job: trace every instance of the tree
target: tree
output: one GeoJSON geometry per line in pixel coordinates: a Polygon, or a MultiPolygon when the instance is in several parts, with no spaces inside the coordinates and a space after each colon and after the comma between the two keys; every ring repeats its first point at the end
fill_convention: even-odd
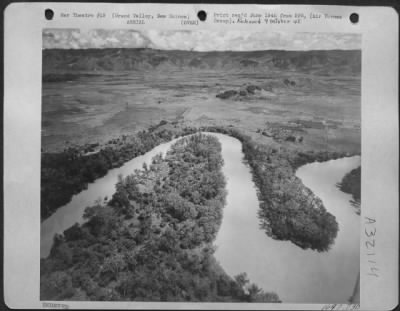
{"type": "Polygon", "coordinates": [[[127,266],[127,264],[125,260],[124,255],[120,253],[118,253],[106,258],[102,266],[102,272],[110,272],[115,276],[120,272],[124,270],[127,266]]]}
{"type": "Polygon", "coordinates": [[[261,291],[262,293],[262,289],[257,286],[257,285],[253,283],[247,287],[247,290],[249,298],[250,301],[254,301],[257,296],[261,291]]]}
{"type": "Polygon", "coordinates": [[[249,281],[246,273],[244,272],[239,274],[234,277],[235,280],[241,288],[244,288],[247,283],[249,283],[249,281]]]}
{"type": "Polygon", "coordinates": [[[261,291],[261,292],[253,296],[252,296],[251,300],[252,298],[251,302],[263,302],[276,303],[280,303],[282,302],[279,297],[276,293],[270,292],[264,293],[266,292],[261,291]]]}
{"type": "Polygon", "coordinates": [[[65,291],[69,291],[72,287],[72,283],[71,276],[66,273],[67,272],[61,271],[57,271],[52,273],[47,277],[41,279],[41,297],[45,298],[48,297],[60,297],[65,291]]]}

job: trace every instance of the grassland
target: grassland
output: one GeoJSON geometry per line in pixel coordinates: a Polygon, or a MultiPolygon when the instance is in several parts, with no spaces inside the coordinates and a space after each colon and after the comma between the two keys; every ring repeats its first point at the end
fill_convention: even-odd
{"type": "Polygon", "coordinates": [[[82,51],[44,50],[42,148],[46,151],[59,151],[71,146],[98,143],[102,145],[123,135],[129,135],[156,125],[162,120],[169,121],[174,127],[229,126],[239,129],[260,143],[302,150],[320,150],[360,152],[360,117],[360,51],[323,51],[280,53],[276,51],[199,53],[199,52],[140,50],[110,50],[100,51],[82,51]],[[216,96],[231,89],[239,94],[250,86],[255,92],[223,99],[216,96]]]}

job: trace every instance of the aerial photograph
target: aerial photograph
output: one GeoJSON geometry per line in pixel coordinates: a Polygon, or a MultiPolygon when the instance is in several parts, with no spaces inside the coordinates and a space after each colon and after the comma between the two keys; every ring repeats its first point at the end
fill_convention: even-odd
{"type": "Polygon", "coordinates": [[[360,301],[361,133],[361,35],[350,33],[225,31],[202,30],[62,29],[43,29],[42,61],[40,297],[46,301],[217,302],[234,302],[350,304],[360,301]]]}

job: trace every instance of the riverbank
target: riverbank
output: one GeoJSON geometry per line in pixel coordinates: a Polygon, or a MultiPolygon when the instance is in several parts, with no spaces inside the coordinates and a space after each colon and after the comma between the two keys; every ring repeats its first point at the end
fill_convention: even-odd
{"type": "Polygon", "coordinates": [[[144,164],[149,166],[153,158],[158,154],[165,155],[171,145],[178,139],[173,139],[167,143],[163,143],[154,148],[150,151],[129,161],[125,162],[121,167],[109,170],[105,176],[97,179],[92,183],[90,183],[86,189],[77,194],[72,196],[70,201],[65,205],[55,210],[53,214],[41,223],[41,233],[40,254],[41,258],[48,257],[56,234],[62,234],[63,231],[71,227],[76,223],[80,224],[84,222],[83,216],[85,208],[92,205],[97,201],[105,203],[111,199],[116,190],[115,185],[117,184],[119,175],[127,176],[137,170],[142,169],[144,164]]]}
{"type": "Polygon", "coordinates": [[[125,163],[133,158],[144,154],[160,144],[172,140],[175,136],[169,131],[156,131],[157,128],[153,128],[146,131],[141,131],[137,135],[127,136],[111,140],[104,146],[98,146],[98,144],[91,144],[90,146],[72,147],[66,149],[62,152],[56,153],[52,153],[42,152],[41,157],[41,219],[42,221],[52,215],[56,210],[70,201],[73,195],[80,193],[82,190],[87,189],[89,184],[106,175],[110,169],[121,167],[125,163]],[[92,149],[97,147],[97,151],[92,149]]]}
{"type": "Polygon", "coordinates": [[[338,185],[339,189],[344,192],[352,195],[352,199],[351,202],[352,206],[356,209],[356,212],[359,216],[361,212],[361,165],[357,168],[352,170],[345,175],[338,185]]]}
{"type": "MultiPolygon", "coordinates": [[[[220,230],[216,238],[216,243],[218,247],[216,255],[215,255],[222,265],[223,269],[232,277],[242,272],[246,271],[251,280],[254,281],[262,287],[280,293],[282,292],[282,298],[285,302],[290,301],[297,302],[297,298],[306,302],[314,301],[315,297],[311,297],[304,293],[294,297],[286,296],[288,292],[296,293],[295,288],[290,289],[290,292],[285,286],[281,284],[287,274],[281,275],[278,268],[281,264],[285,264],[285,266],[281,271],[286,271],[288,268],[286,264],[292,258],[298,260],[300,257],[308,266],[309,257],[307,257],[310,253],[317,257],[318,253],[311,250],[306,252],[297,246],[298,244],[285,242],[278,239],[270,235],[268,237],[265,233],[266,227],[263,226],[263,230],[259,229],[260,216],[259,203],[256,189],[251,181],[254,177],[253,173],[253,169],[241,162],[245,156],[244,150],[246,150],[246,144],[250,144],[255,149],[252,149],[247,146],[248,150],[253,150],[256,155],[260,153],[255,152],[260,148],[250,140],[247,140],[245,136],[240,137],[244,143],[241,144],[241,140],[237,140],[232,136],[237,135],[239,137],[240,133],[231,131],[229,136],[223,135],[215,132],[222,129],[213,129],[207,128],[213,132],[207,133],[216,136],[223,143],[222,154],[226,165],[230,165],[231,169],[226,170],[225,164],[222,168],[224,175],[228,177],[227,192],[229,193],[226,204],[230,209],[233,205],[238,204],[246,210],[246,214],[241,216],[235,221],[231,222],[235,229],[230,231],[241,233],[237,236],[224,238],[228,243],[223,243],[219,242],[223,229],[220,230]],[[246,254],[251,253],[255,255],[250,257],[256,261],[248,264],[248,255],[243,258],[234,253],[228,251],[225,256],[228,259],[223,262],[218,254],[222,251],[224,247],[234,246],[235,250],[243,239],[245,240],[240,247],[242,249],[252,245],[257,248],[253,250],[245,251],[246,254]],[[263,247],[267,247],[270,254],[265,254],[262,258],[268,258],[267,262],[257,256],[263,247]],[[246,222],[246,217],[249,213],[250,209],[254,211],[250,214],[254,217],[250,222],[246,222]],[[230,182],[234,180],[237,175],[237,189],[230,186],[230,182]],[[270,249],[274,249],[275,246],[277,248],[276,252],[273,252],[274,256],[271,257],[270,249]],[[242,165],[246,171],[247,177],[242,174],[241,169],[242,165]],[[246,230],[257,232],[255,236],[244,230],[246,230]],[[231,265],[240,264],[237,268],[233,269],[231,265]],[[235,146],[234,149],[225,146],[235,146]],[[270,282],[265,283],[265,279],[270,280],[270,282]],[[264,263],[268,266],[259,266],[264,263]],[[269,271],[269,269],[273,269],[275,271],[269,271]],[[238,258],[238,260],[234,260],[233,258],[238,258]],[[264,272],[260,274],[261,269],[264,272]],[[258,239],[254,237],[258,235],[258,239]],[[264,278],[260,278],[263,274],[264,278]],[[284,260],[281,258],[287,258],[284,260]]],[[[298,163],[295,156],[289,157],[283,150],[275,151],[271,148],[267,156],[260,156],[252,160],[253,161],[258,160],[258,166],[267,163],[268,165],[275,164],[278,159],[281,165],[272,166],[267,169],[271,171],[274,167],[280,169],[284,168],[286,172],[293,174],[294,171],[292,163],[298,163]]],[[[145,191],[148,186],[140,186],[141,190],[145,192],[144,199],[151,202],[151,198],[156,191],[145,191]]],[[[303,183],[299,183],[302,188],[298,188],[299,190],[303,189],[304,195],[310,195],[315,196],[303,183]]],[[[148,173],[142,174],[142,178],[150,180],[159,174],[164,174],[161,169],[159,172],[152,177],[148,173]]],[[[99,188],[92,192],[92,202],[94,201],[94,197],[100,193],[104,193],[104,188],[99,188]]],[[[280,179],[275,180],[275,185],[286,181],[282,178],[287,177],[291,174],[283,175],[281,169],[280,171],[281,175],[280,179]]],[[[171,210],[178,222],[185,221],[184,219],[179,219],[181,216],[180,212],[171,210]]],[[[162,145],[164,153],[170,148],[172,142],[162,145]]],[[[59,209],[66,212],[66,217],[76,210],[74,209],[59,209]]],[[[111,198],[114,191],[114,184],[111,184],[105,188],[110,188],[112,192],[107,198],[111,198]]],[[[269,296],[262,296],[256,299],[275,299],[273,295],[269,294],[269,296]]],[[[145,218],[137,218],[136,225],[144,224],[145,218]]],[[[85,205],[79,205],[79,199],[78,201],[78,212],[80,208],[82,215],[85,205]]],[[[135,168],[129,166],[125,168],[128,172],[133,172],[135,168]]],[[[229,219],[226,210],[222,221],[229,219]]],[[[71,256],[63,252],[61,258],[67,258],[71,256]]],[[[195,131],[192,129],[186,129],[185,133],[188,134],[195,131]]],[[[102,200],[98,202],[102,205],[107,205],[107,202],[102,200]]],[[[316,154],[319,160],[320,159],[327,156],[316,154]]],[[[141,164],[136,163],[136,168],[142,168],[142,161],[141,164]]],[[[182,182],[179,178],[179,182],[174,186],[179,187],[182,182]]],[[[63,243],[55,247],[60,251],[60,245],[66,245],[63,243]]],[[[146,160],[151,161],[152,157],[148,156],[146,160]]],[[[149,168],[150,164],[148,161],[145,167],[149,168]]],[[[292,266],[295,267],[299,265],[293,262],[292,266]]],[[[297,272],[293,271],[290,275],[296,275],[297,272]]],[[[190,193],[195,193],[193,189],[187,192],[190,193]]],[[[57,224],[58,222],[55,218],[53,224],[57,224]]],[[[280,189],[275,187],[272,189],[276,191],[280,189]]],[[[174,161],[178,163],[182,162],[184,164],[185,161],[174,161]]],[[[244,162],[250,164],[249,160],[250,158],[244,162]]],[[[115,180],[117,180],[117,174],[114,174],[115,180]]],[[[122,197],[122,202],[128,202],[122,197]]],[[[72,226],[74,222],[73,222],[65,228],[72,226]]],[[[78,215],[78,219],[82,219],[82,216],[78,215]]],[[[307,156],[306,159],[311,159],[311,156],[307,156]]],[[[297,179],[287,179],[293,181],[297,179]]],[[[311,201],[309,207],[312,208],[311,201]]],[[[303,276],[303,277],[307,277],[307,273],[303,276]]],[[[306,279],[301,281],[306,283],[306,279]]],[[[333,154],[332,156],[337,156],[337,154],[333,154]]],[[[292,221],[297,219],[293,217],[292,221]]],[[[324,267],[324,269],[329,269],[328,267],[324,267]]],[[[321,273],[327,273],[322,270],[321,273]]],[[[311,164],[316,166],[317,163],[311,164]]],[[[301,158],[305,158],[303,154],[301,158]]],[[[327,254],[331,254],[330,250],[327,254]]],[[[260,221],[263,221],[262,216],[260,221]]],[[[318,163],[322,165],[325,163],[318,163]]],[[[116,203],[114,200],[112,204],[116,203]]],[[[334,247],[337,246],[335,242],[334,247]]],[[[96,185],[97,182],[92,185],[96,185]]],[[[45,225],[48,222],[44,222],[45,225]]],[[[315,190],[310,187],[313,191],[315,190]]],[[[287,281],[284,282],[286,285],[287,281]]],[[[157,152],[152,154],[157,154],[157,152]]],[[[122,187],[123,189],[127,187],[122,187]]],[[[71,231],[74,232],[75,229],[71,231]]]]}
{"type": "Polygon", "coordinates": [[[133,135],[123,135],[118,138],[114,138],[102,145],[95,143],[70,147],[61,152],[56,153],[42,152],[41,157],[41,220],[48,218],[59,208],[69,203],[72,197],[88,187],[97,179],[106,175],[109,170],[121,167],[126,162],[149,151],[160,144],[168,142],[173,139],[201,131],[207,131],[225,134],[237,138],[244,144],[268,146],[272,149],[279,150],[281,157],[289,161],[288,165],[294,169],[304,164],[316,161],[322,161],[351,155],[349,153],[324,151],[320,152],[306,151],[298,151],[277,146],[276,144],[268,145],[256,143],[250,136],[245,135],[240,131],[230,127],[209,126],[195,127],[182,126],[176,123],[162,121],[157,125],[133,135]]]}
{"type": "Polygon", "coordinates": [[[257,189],[253,183],[248,181],[251,177],[251,168],[244,163],[238,164],[245,156],[240,152],[240,145],[237,140],[237,144],[228,145],[225,149],[223,144],[222,153],[226,159],[223,171],[228,177],[226,186],[228,193],[227,202],[221,227],[216,240],[217,249],[215,255],[217,259],[229,275],[235,275],[241,271],[246,271],[249,278],[263,288],[267,288],[278,293],[281,300],[285,303],[347,303],[354,290],[354,285],[359,269],[359,230],[354,229],[360,226],[359,217],[353,213],[349,206],[349,195],[342,192],[335,186],[337,182],[360,161],[359,157],[350,157],[322,162],[316,162],[300,167],[296,172],[296,176],[317,196],[321,199],[327,211],[334,215],[340,229],[334,242],[327,252],[318,252],[311,249],[304,249],[288,241],[274,239],[266,234],[259,226],[257,189]]]}
{"type": "Polygon", "coordinates": [[[250,167],[254,182],[257,188],[257,194],[260,208],[258,213],[262,227],[267,235],[278,240],[287,240],[304,249],[310,248],[321,252],[329,250],[334,241],[338,231],[338,225],[334,216],[326,210],[321,200],[310,191],[295,175],[295,168],[310,162],[321,161],[327,159],[338,158],[344,155],[337,152],[303,153],[294,153],[282,148],[276,148],[255,143],[251,138],[234,129],[225,129],[209,127],[205,130],[224,133],[238,139],[242,144],[242,150],[246,160],[250,167]]]}
{"type": "Polygon", "coordinates": [[[361,156],[354,156],[352,157],[345,157],[320,163],[316,162],[303,166],[296,171],[296,175],[301,179],[305,186],[311,189],[315,195],[321,199],[327,210],[335,216],[339,226],[339,230],[334,243],[329,251],[320,258],[308,258],[308,264],[310,267],[304,267],[305,271],[318,276],[309,283],[310,288],[315,288],[317,293],[321,290],[321,302],[332,303],[347,303],[351,295],[355,293],[354,290],[355,281],[359,273],[360,265],[360,218],[353,210],[350,203],[351,195],[343,192],[335,185],[349,172],[360,165],[361,161],[361,156]]]}
{"type": "Polygon", "coordinates": [[[223,161],[220,152],[220,144],[216,138],[201,134],[191,136],[177,141],[167,153],[164,160],[160,155],[154,158],[150,166],[144,166],[143,170],[119,180],[115,193],[108,203],[101,202],[85,210],[85,224],[72,226],[57,238],[49,257],[41,261],[41,298],[63,300],[127,300],[150,301],[258,301],[279,302],[277,294],[265,292],[242,277],[237,279],[228,277],[215,261],[213,256],[214,250],[212,244],[220,226],[225,196],[225,182],[221,169],[223,161]]]}
{"type": "Polygon", "coordinates": [[[240,141],[224,135],[219,139],[224,142],[222,146],[222,154],[225,161],[223,168],[224,175],[228,176],[226,188],[228,192],[227,202],[222,223],[215,242],[217,246],[215,256],[229,275],[235,275],[245,270],[248,277],[262,287],[278,292],[283,302],[290,303],[308,303],[312,302],[329,303],[346,303],[352,292],[354,283],[359,267],[359,238],[356,232],[352,237],[346,238],[350,231],[359,226],[359,220],[352,214],[348,207],[348,196],[336,188],[336,182],[359,161],[359,157],[346,157],[334,160],[313,163],[300,167],[295,173],[305,186],[311,189],[314,195],[320,197],[326,209],[337,219],[340,230],[336,239],[328,252],[317,252],[310,249],[305,250],[288,241],[273,239],[260,230],[259,205],[256,185],[251,181],[252,173],[251,168],[245,160],[240,141]]]}
{"type": "MultiPolygon", "coordinates": [[[[238,139],[242,144],[242,149],[248,162],[252,169],[253,179],[257,186],[260,205],[260,217],[263,221],[262,226],[267,234],[277,239],[284,240],[290,240],[294,243],[304,248],[312,248],[321,251],[327,250],[334,239],[337,230],[334,219],[329,213],[324,210],[323,205],[294,175],[295,169],[306,163],[341,157],[348,154],[336,152],[294,152],[290,150],[257,144],[251,138],[232,128],[212,127],[193,128],[189,127],[166,130],[166,128],[157,128],[156,137],[177,137],[189,135],[201,131],[224,134],[238,139]],[[309,214],[320,215],[311,226],[308,220],[314,218],[309,214]],[[298,206],[302,208],[296,208],[294,213],[292,206],[298,206]],[[288,208],[282,209],[282,204],[288,208]],[[287,216],[281,217],[282,212],[287,216]]],[[[69,206],[84,205],[77,208],[82,209],[93,202],[82,201],[79,197],[75,203],[68,203],[69,206]]],[[[110,197],[111,193],[105,193],[100,188],[97,196],[110,197]]],[[[52,169],[60,173],[64,173],[62,167],[52,169]]],[[[50,188],[42,187],[42,192],[48,192],[50,188]]],[[[69,180],[77,180],[73,175],[69,180]]],[[[89,189],[94,188],[89,183],[89,189]]],[[[154,143],[154,138],[149,141],[154,143]]],[[[48,227],[47,222],[43,227],[48,227]]],[[[119,159],[118,163],[124,160],[119,159]]],[[[71,198],[73,194],[69,192],[71,198]]],[[[55,174],[52,178],[59,175],[55,174]]]]}

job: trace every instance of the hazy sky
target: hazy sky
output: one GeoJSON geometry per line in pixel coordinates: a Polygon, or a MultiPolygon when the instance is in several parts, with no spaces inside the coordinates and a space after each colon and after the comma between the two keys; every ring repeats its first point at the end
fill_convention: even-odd
{"type": "Polygon", "coordinates": [[[201,51],[220,50],[234,50],[238,51],[278,49],[291,50],[317,50],[340,49],[361,49],[361,35],[357,34],[329,33],[296,33],[274,32],[218,31],[171,31],[149,30],[144,31],[130,30],[112,30],[96,29],[90,30],[68,29],[44,29],[43,34],[43,48],[47,49],[54,48],[72,49],[85,48],[143,48],[189,50],[201,51]]]}

